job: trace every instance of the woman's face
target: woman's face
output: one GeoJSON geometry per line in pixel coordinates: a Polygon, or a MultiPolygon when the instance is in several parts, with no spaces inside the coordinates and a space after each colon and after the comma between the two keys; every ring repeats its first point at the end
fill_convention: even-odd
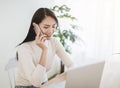
{"type": "Polygon", "coordinates": [[[56,28],[57,25],[55,19],[49,16],[46,16],[44,20],[43,18],[43,20],[39,25],[40,28],[43,33],[44,34],[45,34],[47,39],[49,40],[54,32],[56,28]]]}

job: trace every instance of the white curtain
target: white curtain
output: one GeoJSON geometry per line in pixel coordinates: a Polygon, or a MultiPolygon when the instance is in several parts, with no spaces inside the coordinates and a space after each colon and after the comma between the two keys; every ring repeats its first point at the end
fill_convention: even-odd
{"type": "Polygon", "coordinates": [[[102,11],[98,12],[98,15],[101,18],[96,18],[98,19],[97,22],[97,26],[96,43],[96,56],[100,56],[98,57],[106,59],[106,63],[104,68],[103,75],[101,81],[100,88],[120,88],[120,69],[119,71],[120,67],[120,55],[115,53],[119,53],[120,51],[120,1],[118,0],[99,0],[98,8],[102,11]],[[102,13],[101,16],[99,14],[102,13]],[[101,7],[102,5],[102,9],[101,7]]]}
{"type": "MultiPolygon", "coordinates": [[[[81,57],[81,55],[82,53],[77,50],[81,49],[77,47],[73,54],[74,54],[74,60],[76,60],[79,64],[86,63],[91,63],[91,61],[107,60],[106,61],[105,67],[104,69],[102,78],[100,88],[120,88],[120,66],[120,55],[114,53],[119,53],[120,51],[120,0],[74,0],[76,1],[71,0],[67,1],[61,0],[61,2],[58,1],[56,0],[57,3],[62,4],[66,4],[71,7],[72,11],[72,14],[78,18],[79,20],[78,24],[80,24],[80,25],[84,31],[85,43],[85,58],[81,57]]],[[[79,33],[80,33],[81,36],[81,30],[79,33]]]]}
{"type": "Polygon", "coordinates": [[[120,21],[119,23],[120,18],[119,15],[120,15],[119,10],[119,0],[77,0],[75,1],[71,0],[67,1],[61,0],[62,1],[55,0],[55,2],[57,5],[61,5],[65,4],[71,7],[71,14],[78,18],[78,23],[81,28],[82,28],[82,32],[80,29],[79,34],[80,35],[84,36],[84,39],[83,39],[85,42],[85,48],[83,48],[84,46],[78,47],[77,46],[77,50],[74,50],[73,54],[74,57],[77,61],[78,63],[78,58],[81,65],[83,60],[84,63],[85,62],[95,61],[107,59],[111,58],[111,57],[113,53],[118,51],[120,47],[119,36],[120,31],[119,28],[120,21]],[[80,55],[84,53],[78,52],[80,51],[78,50],[82,49],[80,48],[85,49],[85,56],[87,57],[81,57],[80,55]]]}
{"type": "Polygon", "coordinates": [[[105,59],[109,57],[112,53],[113,37],[114,17],[114,4],[112,0],[111,1],[109,0],[97,0],[96,15],[95,35],[94,33],[95,40],[94,43],[95,43],[94,50],[94,57],[98,59],[105,59]]]}

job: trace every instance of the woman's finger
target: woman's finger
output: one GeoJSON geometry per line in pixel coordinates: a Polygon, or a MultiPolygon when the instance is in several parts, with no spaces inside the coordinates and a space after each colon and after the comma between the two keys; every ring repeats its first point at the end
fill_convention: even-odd
{"type": "Polygon", "coordinates": [[[38,32],[36,36],[36,39],[39,39],[40,35],[40,32],[38,32]]]}
{"type": "Polygon", "coordinates": [[[46,36],[45,38],[44,36],[41,41],[41,42],[45,42],[45,40],[47,40],[46,36]]]}
{"type": "Polygon", "coordinates": [[[45,35],[41,35],[39,39],[40,41],[45,37],[47,36],[45,35]]]}

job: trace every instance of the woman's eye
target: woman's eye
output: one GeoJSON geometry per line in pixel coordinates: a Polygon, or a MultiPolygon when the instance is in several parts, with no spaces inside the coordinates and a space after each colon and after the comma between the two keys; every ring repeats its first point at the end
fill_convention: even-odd
{"type": "Polygon", "coordinates": [[[56,28],[56,26],[51,27],[54,28],[56,28]]]}
{"type": "Polygon", "coordinates": [[[46,29],[48,29],[48,27],[43,27],[46,29]]]}

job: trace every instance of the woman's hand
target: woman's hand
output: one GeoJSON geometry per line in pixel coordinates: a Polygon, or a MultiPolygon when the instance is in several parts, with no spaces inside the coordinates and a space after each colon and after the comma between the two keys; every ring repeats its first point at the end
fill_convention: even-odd
{"type": "Polygon", "coordinates": [[[58,75],[47,82],[44,84],[40,86],[44,88],[45,86],[49,86],[49,85],[58,83],[66,80],[67,72],[65,72],[63,73],[58,75]]]}
{"type": "Polygon", "coordinates": [[[43,50],[46,50],[47,48],[47,47],[44,43],[46,39],[47,41],[46,35],[42,34],[40,31],[40,30],[39,26],[35,23],[33,23],[34,29],[36,33],[35,41],[38,46],[43,50]]]}

